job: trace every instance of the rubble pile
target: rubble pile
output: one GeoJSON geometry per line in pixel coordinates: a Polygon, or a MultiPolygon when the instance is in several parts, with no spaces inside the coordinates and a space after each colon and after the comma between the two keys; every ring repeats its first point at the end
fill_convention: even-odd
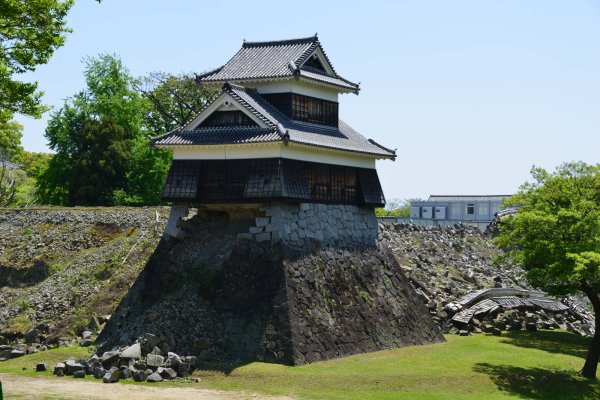
{"type": "MultiPolygon", "coordinates": [[[[129,346],[105,352],[101,355],[96,354],[87,360],[69,360],[57,363],[52,373],[57,376],[72,376],[76,378],[83,378],[87,375],[91,375],[105,383],[114,383],[120,380],[132,379],[137,382],[157,382],[174,379],[178,377],[188,377],[196,368],[196,356],[180,356],[170,351],[170,346],[165,339],[152,334],[146,333],[133,344],[129,346]]],[[[38,364],[35,371],[45,371],[47,367],[43,364],[38,364]]]]}
{"type": "MultiPolygon", "coordinates": [[[[379,223],[380,239],[386,242],[413,286],[422,297],[436,323],[444,333],[466,334],[483,332],[498,333],[505,330],[526,329],[534,330],[533,325],[538,329],[562,328],[586,337],[592,335],[595,329],[593,316],[582,299],[573,296],[560,299],[547,299],[560,306],[549,309],[541,304],[512,304],[508,301],[501,301],[493,307],[480,310],[465,321],[454,317],[472,304],[468,300],[487,289],[507,289],[526,292],[535,290],[525,279],[521,267],[506,264],[498,261],[501,253],[479,229],[461,224],[448,227],[421,227],[410,224],[391,223],[379,223]]],[[[508,296],[522,298],[527,296],[513,294],[508,296]]]]}

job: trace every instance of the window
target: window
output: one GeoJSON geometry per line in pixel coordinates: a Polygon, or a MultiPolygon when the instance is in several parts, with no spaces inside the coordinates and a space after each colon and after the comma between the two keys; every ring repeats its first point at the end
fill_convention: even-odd
{"type": "Polygon", "coordinates": [[[489,203],[480,203],[478,206],[478,215],[481,216],[488,216],[489,214],[489,203]]]}
{"type": "Polygon", "coordinates": [[[338,126],[338,103],[311,97],[300,95],[293,93],[292,96],[291,118],[304,121],[334,126],[338,126]]]}
{"type": "Polygon", "coordinates": [[[208,203],[222,201],[245,202],[249,200],[260,201],[264,199],[279,198],[300,201],[329,202],[351,204],[383,205],[385,201],[376,171],[377,170],[273,158],[267,159],[233,160],[204,160],[200,161],[180,160],[173,161],[162,195],[163,200],[188,200],[208,203]]]}
{"type": "Polygon", "coordinates": [[[472,203],[468,203],[466,207],[466,214],[469,215],[474,215],[475,213],[475,205],[472,203]]]}
{"type": "Polygon", "coordinates": [[[236,110],[238,111],[217,111],[213,113],[200,124],[201,127],[233,126],[258,126],[255,122],[242,111],[236,110]]]}
{"type": "Polygon", "coordinates": [[[452,203],[451,208],[451,212],[450,219],[461,219],[462,217],[462,203],[452,203]]]}

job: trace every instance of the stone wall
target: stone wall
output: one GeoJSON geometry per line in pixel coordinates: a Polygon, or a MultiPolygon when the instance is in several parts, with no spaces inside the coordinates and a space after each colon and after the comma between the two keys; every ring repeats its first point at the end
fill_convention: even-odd
{"type": "Polygon", "coordinates": [[[353,250],[334,248],[320,248],[296,258],[288,258],[284,261],[292,343],[292,360],[296,365],[360,353],[413,345],[418,345],[445,341],[430,315],[421,298],[411,286],[384,242],[379,242],[376,248],[353,250]]]}
{"type": "Polygon", "coordinates": [[[280,203],[261,204],[260,209],[265,216],[256,218],[256,226],[251,227],[249,232],[240,234],[239,238],[252,239],[259,241],[282,241],[288,246],[302,248],[306,241],[313,240],[327,246],[359,247],[374,246],[377,239],[377,221],[373,208],[358,207],[353,205],[305,203],[296,204],[280,203]]]}
{"type": "MultiPolygon", "coordinates": [[[[180,225],[183,232],[179,240],[163,240],[154,256],[99,338],[103,351],[148,332],[167,338],[172,350],[182,353],[198,355],[201,360],[214,361],[257,360],[295,365],[352,354],[414,344],[432,343],[443,339],[421,299],[408,282],[394,258],[389,255],[383,242],[366,248],[363,236],[356,236],[362,247],[336,246],[323,246],[327,237],[334,241],[332,231],[324,228],[326,220],[314,221],[326,231],[322,240],[298,236],[298,240],[257,240],[256,236],[247,237],[235,233],[236,229],[247,231],[249,226],[228,220],[224,214],[201,213],[180,225]]],[[[296,213],[313,210],[313,215],[334,215],[336,208],[328,206],[319,213],[318,204],[296,213]]],[[[269,215],[268,225],[277,223],[279,215],[269,215]]],[[[265,230],[252,235],[276,232],[265,230]]],[[[306,229],[299,226],[293,232],[306,229]]],[[[366,222],[363,231],[370,229],[366,222]]]]}

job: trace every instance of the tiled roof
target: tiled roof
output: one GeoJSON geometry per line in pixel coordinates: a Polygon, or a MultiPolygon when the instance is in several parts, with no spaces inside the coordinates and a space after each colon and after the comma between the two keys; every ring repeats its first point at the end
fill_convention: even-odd
{"type": "Polygon", "coordinates": [[[290,119],[265,100],[255,89],[250,89],[227,83],[223,87],[223,91],[227,93],[243,107],[270,128],[266,129],[254,128],[202,128],[191,130],[177,130],[153,139],[152,144],[159,145],[226,144],[283,141],[321,147],[381,156],[385,158],[395,158],[395,151],[386,148],[364,137],[340,119],[337,127],[304,122],[290,119]]]}
{"type": "Polygon", "coordinates": [[[264,142],[269,142],[281,140],[281,137],[272,129],[236,127],[237,128],[225,127],[208,127],[185,131],[178,129],[153,139],[153,143],[157,145],[204,145],[227,144],[257,143],[264,142]]]}
{"type": "Polygon", "coordinates": [[[259,42],[244,42],[241,49],[223,66],[198,77],[199,81],[217,83],[298,77],[304,79],[338,87],[356,94],[359,90],[359,85],[343,78],[336,73],[325,53],[316,35],[306,38],[279,41],[259,42]],[[334,75],[327,74],[315,69],[302,65],[317,48],[324,54],[325,60],[332,70],[334,75]]]}

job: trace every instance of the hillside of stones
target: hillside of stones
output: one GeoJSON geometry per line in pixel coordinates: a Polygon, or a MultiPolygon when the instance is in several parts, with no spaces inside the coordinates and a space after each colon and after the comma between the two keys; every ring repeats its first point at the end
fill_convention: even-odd
{"type": "MultiPolygon", "coordinates": [[[[246,231],[251,221],[242,221],[240,226],[230,226],[224,221],[213,221],[204,232],[177,245],[189,248],[184,253],[196,255],[183,261],[170,246],[159,247],[160,238],[170,211],[168,207],[152,208],[90,208],[4,209],[0,211],[0,344],[28,341],[43,344],[91,342],[112,314],[115,330],[119,329],[118,319],[142,307],[145,311],[132,337],[117,338],[126,345],[145,332],[163,333],[165,341],[174,345],[180,335],[196,338],[182,350],[189,354],[223,352],[218,344],[205,340],[223,327],[202,324],[195,326],[190,318],[200,321],[204,312],[209,313],[201,304],[212,287],[206,285],[206,277],[213,279],[211,265],[220,263],[227,258],[237,231],[246,231]],[[138,294],[132,296],[131,289],[145,268],[152,276],[150,284],[138,294]],[[206,253],[203,248],[213,249],[214,253],[206,253]],[[228,230],[220,232],[227,224],[228,230]]],[[[424,228],[407,225],[380,223],[380,238],[384,246],[388,246],[411,283],[421,295],[434,319],[444,331],[448,331],[448,304],[477,289],[496,287],[530,288],[522,277],[519,269],[496,264],[495,259],[500,253],[482,233],[470,227],[424,228]]],[[[219,320],[218,316],[207,316],[206,320],[219,320]]]]}
{"type": "Polygon", "coordinates": [[[55,342],[73,337],[89,326],[91,317],[109,315],[119,303],[150,257],[157,245],[170,209],[164,208],[6,209],[0,210],[0,334],[10,341],[22,340],[24,334],[29,332],[32,341],[55,342]]]}

